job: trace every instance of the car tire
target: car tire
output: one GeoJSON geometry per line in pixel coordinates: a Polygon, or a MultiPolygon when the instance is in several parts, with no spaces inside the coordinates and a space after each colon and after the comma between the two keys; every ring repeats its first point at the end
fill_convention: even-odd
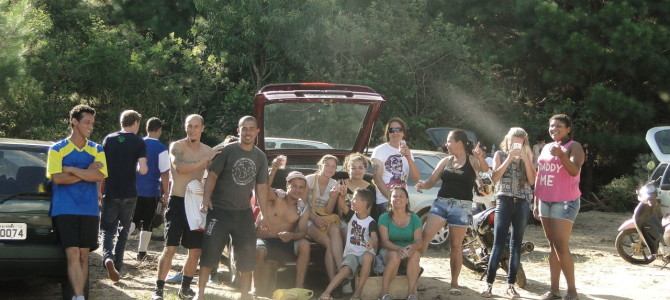
{"type": "MultiPolygon", "coordinates": [[[[62,298],[64,300],[70,300],[75,296],[74,293],[72,286],[70,283],[69,279],[66,277],[61,281],[60,286],[61,286],[62,298]]],[[[84,287],[84,295],[85,299],[89,299],[89,292],[90,280],[88,276],[86,279],[86,283],[84,287]]]]}

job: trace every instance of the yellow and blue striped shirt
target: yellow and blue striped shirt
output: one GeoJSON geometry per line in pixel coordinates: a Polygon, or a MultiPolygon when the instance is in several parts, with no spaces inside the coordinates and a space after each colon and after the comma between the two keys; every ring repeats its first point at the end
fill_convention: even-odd
{"type": "MultiPolygon", "coordinates": [[[[52,191],[51,216],[66,215],[74,215],[99,216],[97,182],[88,182],[83,180],[72,184],[63,185],[54,183],[52,191]]],[[[100,170],[107,178],[107,165],[104,151],[102,146],[88,140],[83,148],[79,148],[67,138],[56,143],[50,147],[47,160],[47,177],[50,178],[55,174],[62,173],[65,166],[87,169],[94,162],[100,162],[103,166],[100,170]]]]}

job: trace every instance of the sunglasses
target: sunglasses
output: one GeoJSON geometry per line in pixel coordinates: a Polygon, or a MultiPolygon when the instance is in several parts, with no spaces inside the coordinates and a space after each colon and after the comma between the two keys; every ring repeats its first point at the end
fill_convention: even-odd
{"type": "Polygon", "coordinates": [[[403,132],[403,128],[399,127],[390,127],[388,130],[389,133],[396,133],[403,132]]]}

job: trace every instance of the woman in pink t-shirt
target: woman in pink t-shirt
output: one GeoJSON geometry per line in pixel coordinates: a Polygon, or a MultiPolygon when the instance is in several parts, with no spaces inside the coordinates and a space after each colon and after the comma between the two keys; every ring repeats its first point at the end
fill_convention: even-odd
{"type": "Polygon", "coordinates": [[[579,178],[581,167],[584,161],[584,152],[582,146],[577,142],[571,139],[571,120],[566,114],[558,114],[551,117],[549,121],[549,133],[553,141],[544,146],[538,158],[538,170],[535,182],[535,203],[533,211],[535,218],[540,218],[551,249],[549,260],[550,265],[551,289],[540,298],[545,300],[560,299],[559,282],[561,271],[565,277],[568,287],[567,293],[563,299],[571,300],[578,299],[575,283],[574,264],[569,248],[569,240],[571,235],[573,224],[579,210],[580,202],[579,178]]]}

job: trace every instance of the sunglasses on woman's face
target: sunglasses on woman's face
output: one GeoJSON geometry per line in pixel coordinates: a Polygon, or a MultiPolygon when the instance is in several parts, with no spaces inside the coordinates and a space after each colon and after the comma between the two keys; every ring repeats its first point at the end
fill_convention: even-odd
{"type": "Polygon", "coordinates": [[[403,128],[401,127],[390,127],[388,130],[389,133],[396,133],[403,132],[403,128]]]}

